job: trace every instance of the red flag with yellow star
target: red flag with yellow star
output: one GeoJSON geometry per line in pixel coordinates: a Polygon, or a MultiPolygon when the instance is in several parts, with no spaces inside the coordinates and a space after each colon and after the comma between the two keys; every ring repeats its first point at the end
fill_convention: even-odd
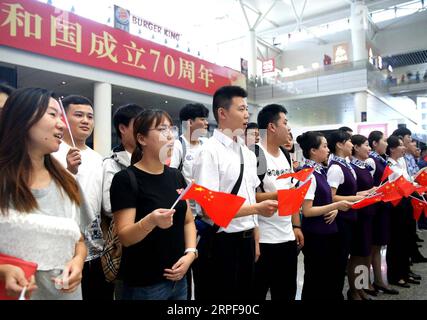
{"type": "Polygon", "coordinates": [[[416,187],[410,182],[402,176],[399,177],[399,178],[394,181],[395,186],[396,184],[397,190],[402,196],[407,197],[416,191],[416,187]]]}
{"type": "Polygon", "coordinates": [[[382,194],[382,201],[385,202],[392,202],[396,203],[396,201],[401,200],[402,196],[398,191],[395,183],[393,182],[387,182],[380,187],[376,190],[376,194],[382,194]]]}
{"type": "Polygon", "coordinates": [[[276,178],[279,179],[283,179],[287,178],[292,177],[300,181],[306,181],[309,176],[313,173],[314,169],[315,168],[306,168],[294,173],[286,173],[276,178]]]}
{"type": "Polygon", "coordinates": [[[245,198],[232,194],[213,191],[194,183],[192,185],[182,198],[182,200],[196,200],[212,221],[219,226],[226,228],[228,225],[245,202],[245,198]]]}
{"type": "Polygon", "coordinates": [[[427,173],[424,171],[423,171],[415,178],[415,182],[416,182],[422,186],[427,186],[427,173]]]}
{"type": "Polygon", "coordinates": [[[392,169],[387,165],[384,170],[383,174],[381,178],[381,182],[385,181],[390,175],[394,173],[392,169]]]}
{"type": "Polygon", "coordinates": [[[382,195],[373,195],[375,196],[368,197],[361,200],[353,204],[351,208],[354,209],[360,209],[371,205],[380,202],[382,199],[382,195]]]}
{"type": "Polygon", "coordinates": [[[311,178],[310,180],[298,188],[294,189],[283,189],[277,191],[278,203],[278,216],[285,216],[292,215],[298,213],[301,207],[304,200],[306,194],[311,184],[311,178]]]}
{"type": "Polygon", "coordinates": [[[411,203],[413,207],[413,216],[416,221],[418,221],[423,211],[424,211],[424,214],[426,214],[427,204],[423,201],[413,198],[411,199],[411,203]]]}

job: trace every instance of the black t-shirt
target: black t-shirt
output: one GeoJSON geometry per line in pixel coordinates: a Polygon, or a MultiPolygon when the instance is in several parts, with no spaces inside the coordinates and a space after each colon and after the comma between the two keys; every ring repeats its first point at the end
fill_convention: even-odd
{"type": "MultiPolygon", "coordinates": [[[[165,268],[170,268],[183,256],[185,248],[184,231],[184,224],[187,208],[186,201],[180,201],[175,207],[176,211],[173,217],[173,226],[167,229],[155,228],[140,242],[128,247],[123,247],[120,273],[125,283],[130,286],[145,286],[155,284],[166,279],[163,275],[165,268]]],[[[130,169],[135,173],[138,187],[138,193],[136,197],[130,181],[129,173],[123,170],[116,174],[113,179],[110,191],[112,213],[127,208],[136,208],[135,221],[138,221],[154,210],[160,208],[169,209],[179,196],[178,190],[186,187],[185,179],[180,172],[176,169],[165,166],[162,174],[150,174],[131,165],[130,169]]]]}

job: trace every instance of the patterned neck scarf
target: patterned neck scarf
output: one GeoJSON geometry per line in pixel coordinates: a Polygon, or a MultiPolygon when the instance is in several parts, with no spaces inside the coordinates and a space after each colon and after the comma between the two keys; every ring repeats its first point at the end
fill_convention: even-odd
{"type": "Polygon", "coordinates": [[[349,169],[352,173],[355,178],[356,176],[356,174],[353,167],[348,163],[346,159],[335,155],[334,153],[331,160],[335,161],[336,162],[340,163],[349,169]]]}
{"type": "Polygon", "coordinates": [[[310,159],[306,159],[305,164],[307,166],[311,168],[314,168],[317,173],[321,174],[326,176],[326,172],[322,165],[310,159]]]}
{"type": "Polygon", "coordinates": [[[371,171],[374,169],[371,166],[364,161],[357,159],[353,157],[351,161],[352,164],[362,169],[369,169],[367,170],[371,171]]]}
{"type": "Polygon", "coordinates": [[[372,151],[368,154],[373,158],[379,160],[383,165],[387,165],[387,161],[376,152],[374,151],[372,151]]]}

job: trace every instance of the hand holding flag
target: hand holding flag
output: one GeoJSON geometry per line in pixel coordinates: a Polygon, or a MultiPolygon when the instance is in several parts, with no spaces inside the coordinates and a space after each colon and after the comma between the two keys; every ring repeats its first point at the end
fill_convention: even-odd
{"type": "Polygon", "coordinates": [[[179,196],[177,201],[191,199],[197,201],[212,221],[216,224],[224,228],[225,229],[245,202],[245,198],[232,194],[213,191],[192,182],[179,196]]]}
{"type": "Polygon", "coordinates": [[[372,205],[372,204],[380,202],[382,199],[382,195],[380,194],[372,196],[370,196],[366,197],[361,200],[356,202],[352,205],[352,209],[359,209],[372,205]]]}

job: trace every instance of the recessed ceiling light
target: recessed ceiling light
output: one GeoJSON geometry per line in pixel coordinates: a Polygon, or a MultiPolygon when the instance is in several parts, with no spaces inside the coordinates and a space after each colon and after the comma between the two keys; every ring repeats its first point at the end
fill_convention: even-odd
{"type": "Polygon", "coordinates": [[[121,95],[125,94],[123,92],[119,92],[120,96],[121,95]]]}
{"type": "Polygon", "coordinates": [[[68,83],[65,81],[61,81],[61,85],[66,85],[68,83]]]}
{"type": "Polygon", "coordinates": [[[169,101],[165,100],[165,104],[169,103],[167,102],[169,101]]]}

